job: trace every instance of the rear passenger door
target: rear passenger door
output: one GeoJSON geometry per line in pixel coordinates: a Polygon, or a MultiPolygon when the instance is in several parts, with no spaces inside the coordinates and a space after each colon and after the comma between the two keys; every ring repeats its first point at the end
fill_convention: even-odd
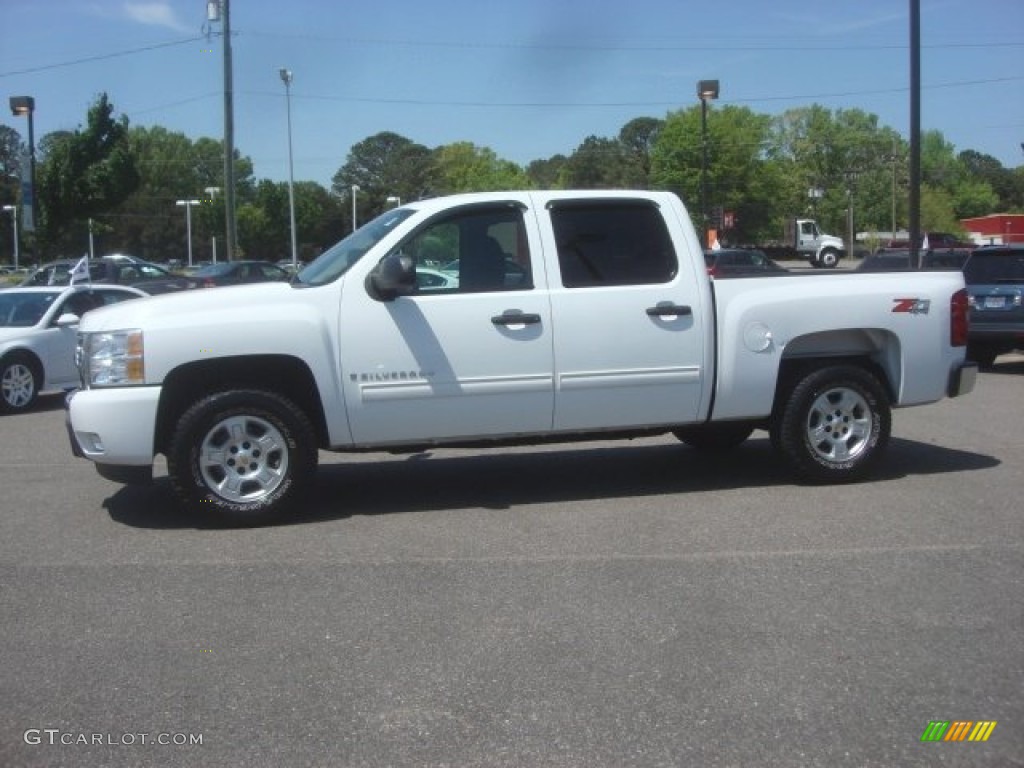
{"type": "Polygon", "coordinates": [[[555,366],[555,430],[628,427],[690,422],[696,418],[701,405],[705,331],[701,326],[702,294],[692,259],[679,259],[678,252],[686,253],[686,242],[674,242],[658,204],[648,199],[619,199],[554,200],[548,204],[549,217],[544,217],[546,254],[557,254],[557,274],[550,276],[555,366]]]}

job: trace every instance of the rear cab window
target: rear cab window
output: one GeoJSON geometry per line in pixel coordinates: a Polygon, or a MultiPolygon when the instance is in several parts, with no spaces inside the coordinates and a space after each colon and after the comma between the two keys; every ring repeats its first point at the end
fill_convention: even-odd
{"type": "Polygon", "coordinates": [[[562,285],[567,288],[583,288],[628,285],[660,284],[672,281],[678,272],[677,256],[663,216],[655,203],[644,200],[588,200],[554,201],[549,205],[552,226],[556,242],[562,285]]]}

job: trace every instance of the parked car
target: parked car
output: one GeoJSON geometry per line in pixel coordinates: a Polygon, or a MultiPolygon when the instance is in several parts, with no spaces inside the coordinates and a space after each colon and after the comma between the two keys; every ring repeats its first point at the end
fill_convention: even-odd
{"type": "Polygon", "coordinates": [[[74,358],[78,320],[91,309],[148,296],[142,291],[126,286],[99,286],[77,285],[72,287],[19,287],[0,292],[0,411],[12,412],[25,410],[32,405],[41,391],[75,387],[80,382],[74,358]]]}
{"type": "Polygon", "coordinates": [[[985,246],[974,250],[964,267],[964,276],[967,288],[970,311],[967,354],[969,358],[986,367],[993,365],[997,356],[1016,350],[1024,350],[1024,245],[985,246]]]}
{"type": "Polygon", "coordinates": [[[260,261],[229,261],[212,264],[194,272],[190,279],[196,282],[198,287],[204,288],[239,284],[290,280],[292,276],[289,272],[270,262],[260,261]]]}
{"type": "MultiPolygon", "coordinates": [[[[118,256],[92,259],[88,261],[89,281],[96,284],[106,284],[129,285],[139,288],[149,294],[173,292],[190,288],[186,280],[155,264],[138,260],[131,257],[118,256]]],[[[42,265],[28,275],[20,285],[25,286],[50,286],[69,285],[71,278],[71,274],[80,259],[61,259],[42,265]]]]}
{"type": "Polygon", "coordinates": [[[762,250],[741,248],[728,248],[730,249],[704,250],[704,258],[708,274],[712,277],[749,276],[768,274],[787,274],[788,270],[774,262],[762,250]]]}
{"type": "MultiPolygon", "coordinates": [[[[911,270],[910,251],[902,248],[894,250],[881,250],[876,253],[866,256],[855,270],[865,272],[879,272],[911,270]]],[[[922,269],[940,269],[961,270],[970,255],[971,250],[955,249],[953,250],[934,250],[926,251],[920,254],[922,269]]]]}
{"type": "Polygon", "coordinates": [[[435,291],[451,289],[457,289],[459,285],[458,274],[425,267],[416,267],[416,274],[417,285],[420,291],[435,291]]]}
{"type": "MultiPolygon", "coordinates": [[[[964,240],[953,234],[944,232],[929,232],[922,232],[919,247],[932,250],[943,249],[973,249],[978,245],[970,241],[964,240]]],[[[885,245],[885,249],[907,249],[910,245],[910,240],[906,238],[889,240],[885,245]]]]}

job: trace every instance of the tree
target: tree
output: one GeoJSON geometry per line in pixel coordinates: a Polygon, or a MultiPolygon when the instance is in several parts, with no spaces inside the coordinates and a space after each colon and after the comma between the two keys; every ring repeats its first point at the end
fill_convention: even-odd
{"type": "Polygon", "coordinates": [[[521,189],[530,186],[529,178],[520,167],[513,163],[499,159],[493,150],[475,145],[469,142],[459,142],[438,147],[434,151],[434,174],[437,194],[484,191],[521,189]]]}
{"type": "Polygon", "coordinates": [[[651,117],[639,117],[629,121],[622,128],[619,133],[618,139],[630,160],[629,179],[628,187],[649,188],[651,172],[651,155],[661,130],[664,125],[664,120],[651,117]]]}
{"type": "Polygon", "coordinates": [[[561,171],[559,186],[565,188],[590,189],[628,187],[630,160],[623,145],[616,139],[603,138],[591,135],[587,137],[568,159],[561,171]]]}
{"type": "Polygon", "coordinates": [[[535,188],[542,189],[558,189],[564,168],[568,161],[567,157],[561,154],[556,154],[550,158],[532,161],[527,167],[526,174],[535,188]]]}
{"type": "Polygon", "coordinates": [[[111,209],[131,194],[139,184],[139,176],[127,137],[128,121],[126,115],[115,120],[113,106],[104,92],[88,110],[86,126],[53,143],[37,173],[38,195],[42,216],[43,238],[51,245],[70,247],[72,243],[83,244],[87,220],[111,209]]]}
{"type": "MultiPolygon", "coordinates": [[[[200,204],[191,207],[193,260],[210,260],[213,255],[213,238],[217,237],[222,243],[225,224],[223,194],[205,190],[223,187],[223,142],[204,137],[194,141],[181,132],[172,132],[160,126],[148,127],[132,127],[128,133],[128,141],[139,176],[139,186],[119,206],[97,217],[110,227],[110,233],[96,240],[100,252],[122,251],[155,261],[186,260],[186,210],[175,205],[177,200],[200,200],[200,204]]],[[[253,198],[252,161],[236,151],[235,174],[239,200],[243,202],[253,198]]]]}
{"type": "MultiPolygon", "coordinates": [[[[708,208],[720,206],[735,213],[739,227],[730,237],[737,242],[753,242],[779,236],[782,222],[773,220],[778,214],[778,200],[783,189],[778,168],[767,158],[764,150],[769,138],[770,119],[745,108],[730,105],[708,112],[708,208]]],[[[651,180],[653,187],[674,190],[686,201],[693,219],[699,223],[702,156],[701,133],[701,107],[694,106],[667,116],[652,152],[651,180]]]]}
{"type": "Polygon", "coordinates": [[[965,150],[958,155],[958,160],[964,167],[973,181],[987,183],[998,198],[995,209],[1006,212],[1024,209],[1024,186],[1021,182],[1021,174],[1006,168],[995,157],[972,150],[965,150]]]}
{"type": "Polygon", "coordinates": [[[332,179],[332,191],[339,196],[350,196],[352,186],[359,186],[357,201],[359,209],[375,213],[384,210],[388,196],[397,196],[404,200],[416,200],[434,194],[435,185],[431,152],[427,148],[393,132],[381,132],[352,146],[344,164],[332,179]]]}
{"type": "MultiPolygon", "coordinates": [[[[17,131],[0,123],[0,204],[5,205],[16,204],[20,205],[19,190],[20,186],[21,160],[25,148],[17,131]]],[[[4,259],[10,252],[10,260],[13,264],[13,225],[11,217],[5,214],[0,221],[0,254],[4,254],[4,259]]]]}
{"type": "Polygon", "coordinates": [[[855,225],[859,229],[889,229],[892,224],[894,166],[899,178],[906,178],[906,147],[898,134],[891,129],[879,126],[877,116],[856,109],[832,111],[819,105],[791,110],[774,119],[768,155],[779,162],[785,185],[785,209],[782,216],[813,215],[827,231],[839,232],[845,229],[849,205],[853,204],[855,225]],[[821,191],[822,197],[811,197],[808,192],[813,189],[821,191]]]}

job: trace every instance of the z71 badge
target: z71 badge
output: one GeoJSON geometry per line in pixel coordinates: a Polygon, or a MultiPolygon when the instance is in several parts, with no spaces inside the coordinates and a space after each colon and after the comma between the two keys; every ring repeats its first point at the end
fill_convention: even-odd
{"type": "Polygon", "coordinates": [[[930,307],[930,299],[908,298],[898,298],[893,300],[896,305],[892,308],[892,312],[897,313],[924,314],[928,314],[930,307]]]}

